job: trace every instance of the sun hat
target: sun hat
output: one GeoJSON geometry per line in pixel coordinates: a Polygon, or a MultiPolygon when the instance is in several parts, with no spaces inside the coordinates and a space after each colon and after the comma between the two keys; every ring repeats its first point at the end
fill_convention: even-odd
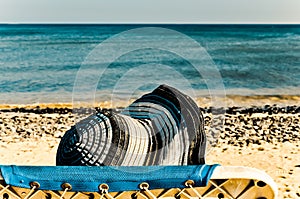
{"type": "Polygon", "coordinates": [[[150,93],[144,95],[135,101],[119,113],[112,111],[100,111],[82,120],[65,133],[58,146],[56,161],[57,165],[83,165],[98,166],[102,165],[121,166],[173,165],[186,165],[205,164],[205,159],[206,137],[204,130],[204,122],[202,114],[196,103],[188,96],[176,89],[166,85],[161,85],[150,93]]]}

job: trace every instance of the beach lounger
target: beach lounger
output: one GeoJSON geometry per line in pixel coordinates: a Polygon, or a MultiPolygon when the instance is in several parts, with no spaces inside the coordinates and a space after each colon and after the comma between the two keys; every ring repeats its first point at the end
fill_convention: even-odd
{"type": "Polygon", "coordinates": [[[107,198],[109,199],[114,198],[118,199],[125,198],[148,199],[159,198],[163,199],[178,198],[195,198],[216,199],[220,198],[241,199],[273,199],[277,197],[277,187],[273,180],[265,173],[259,170],[253,168],[230,166],[208,165],[193,165],[189,166],[144,166],[140,167],[108,166],[93,167],[87,166],[7,166],[0,166],[1,170],[0,182],[0,199],[55,199],[62,198],[66,199],[71,198],[76,199],[107,198]]]}

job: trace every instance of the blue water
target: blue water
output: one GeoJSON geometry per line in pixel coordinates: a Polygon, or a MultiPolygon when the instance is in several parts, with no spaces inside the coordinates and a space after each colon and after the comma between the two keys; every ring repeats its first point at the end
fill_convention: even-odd
{"type": "MultiPolygon", "coordinates": [[[[135,28],[150,27],[143,25],[0,25],[0,103],[68,102],[72,101],[72,94],[77,73],[94,48],[104,41],[121,32],[135,28]]],[[[182,33],[198,42],[208,53],[222,79],[223,86],[227,94],[244,95],[300,95],[300,25],[155,25],[159,27],[168,28],[182,33]]],[[[158,49],[142,49],[127,53],[115,59],[109,66],[98,82],[95,92],[102,94],[99,100],[106,100],[105,95],[109,96],[116,87],[135,85],[134,93],[138,94],[149,91],[164,80],[183,89],[187,89],[186,84],[197,95],[205,95],[209,93],[205,78],[199,75],[190,62],[174,53],[158,49]]],[[[91,87],[97,78],[99,67],[99,60],[85,66],[91,78],[86,78],[87,82],[91,81],[91,87]]],[[[169,42],[180,45],[180,40],[169,35],[154,35],[149,35],[162,44],[169,42]]],[[[195,49],[186,44],[185,50],[193,54],[195,49]]],[[[201,62],[201,56],[194,54],[194,61],[201,62]]],[[[110,54],[115,52],[109,47],[106,53],[110,54]]],[[[138,42],[144,43],[152,41],[144,41],[142,37],[138,42]]]]}

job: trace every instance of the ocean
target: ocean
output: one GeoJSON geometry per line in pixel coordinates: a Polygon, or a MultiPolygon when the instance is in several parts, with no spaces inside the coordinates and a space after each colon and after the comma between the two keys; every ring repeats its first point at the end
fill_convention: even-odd
{"type": "Polygon", "coordinates": [[[114,97],[125,100],[136,97],[151,90],[161,83],[169,84],[187,93],[197,97],[219,93],[229,95],[300,95],[300,25],[134,25],[7,25],[1,24],[0,31],[0,104],[65,103],[69,103],[80,95],[80,101],[89,101],[93,99],[100,101],[108,100],[114,97]],[[202,64],[207,71],[194,67],[195,62],[201,69],[202,64]],[[144,30],[143,35],[134,30],[144,30]],[[193,44],[199,44],[199,48],[193,44]]]}

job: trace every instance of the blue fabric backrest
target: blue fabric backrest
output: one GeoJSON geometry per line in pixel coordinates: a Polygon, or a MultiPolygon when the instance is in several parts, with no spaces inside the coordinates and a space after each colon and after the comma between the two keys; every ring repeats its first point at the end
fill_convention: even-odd
{"type": "Polygon", "coordinates": [[[146,182],[150,185],[149,189],[163,188],[165,189],[178,187],[183,189],[185,180],[194,180],[196,186],[206,186],[214,170],[217,165],[192,165],[190,166],[144,166],[140,167],[108,166],[91,167],[87,166],[0,166],[2,175],[6,183],[10,185],[26,188],[30,188],[30,182],[35,181],[39,183],[42,190],[62,190],[61,185],[66,182],[72,184],[72,191],[96,192],[100,184],[104,183],[108,184],[111,192],[138,190],[139,183],[146,182]]]}

